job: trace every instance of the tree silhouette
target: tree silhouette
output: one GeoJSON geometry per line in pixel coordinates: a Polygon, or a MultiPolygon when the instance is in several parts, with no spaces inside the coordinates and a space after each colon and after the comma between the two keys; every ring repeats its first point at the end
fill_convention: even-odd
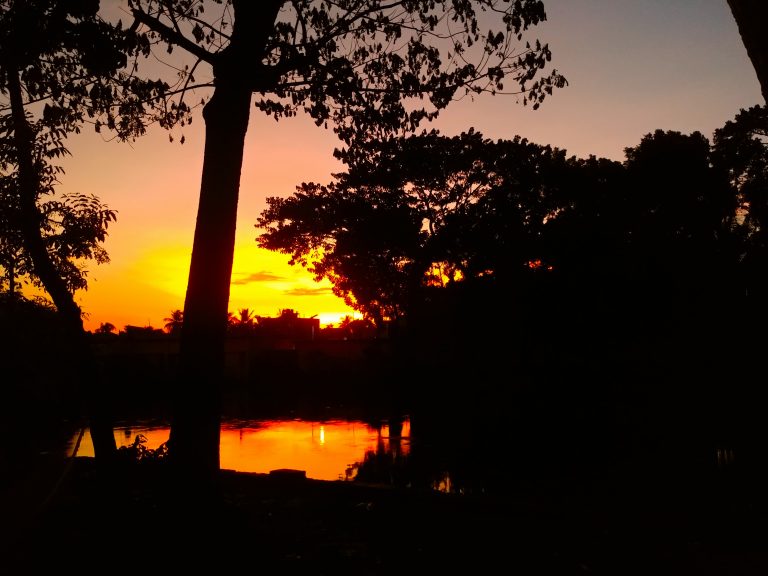
{"type": "Polygon", "coordinates": [[[172,335],[176,335],[180,334],[183,325],[184,315],[182,310],[178,309],[171,312],[170,316],[163,319],[165,323],[164,328],[166,332],[172,335]]]}
{"type": "Polygon", "coordinates": [[[329,278],[337,295],[378,324],[406,315],[408,311],[423,305],[429,288],[482,277],[516,274],[526,262],[540,256],[544,223],[561,209],[557,195],[568,166],[564,152],[520,139],[491,141],[472,130],[455,137],[442,136],[434,132],[353,146],[342,155],[349,168],[328,185],[304,183],[291,198],[267,198],[268,207],[260,216],[257,227],[267,230],[257,238],[260,246],[292,255],[290,262],[305,265],[318,279],[329,278]]]}
{"type": "Polygon", "coordinates": [[[738,206],[734,226],[740,240],[733,250],[739,262],[739,271],[743,284],[741,293],[748,295],[747,307],[756,317],[763,317],[768,309],[768,214],[768,106],[755,106],[738,113],[734,119],[715,131],[713,139],[713,163],[726,173],[735,193],[738,206]]]}
{"type": "Polygon", "coordinates": [[[236,315],[230,315],[229,326],[230,330],[235,334],[247,335],[253,333],[256,328],[257,319],[253,312],[248,307],[239,309],[236,315]]]}
{"type": "Polygon", "coordinates": [[[627,191],[623,221],[630,265],[646,277],[638,279],[652,302],[654,293],[660,298],[672,298],[691,306],[708,288],[713,288],[723,276],[721,267],[728,256],[722,250],[736,213],[736,198],[724,172],[712,164],[709,141],[697,131],[687,136],[678,132],[657,130],[643,138],[638,146],[626,149],[627,191]],[[666,283],[657,282],[661,278],[667,278],[666,283]]]}
{"type": "Polygon", "coordinates": [[[242,308],[238,310],[237,320],[239,324],[245,326],[249,326],[253,325],[254,319],[254,314],[250,309],[246,308],[242,308]]]}
{"type": "Polygon", "coordinates": [[[94,331],[98,334],[114,334],[116,330],[115,325],[109,322],[104,322],[94,331]]]}
{"type": "MultiPolygon", "coordinates": [[[[721,335],[745,285],[739,277],[747,275],[752,294],[764,285],[756,270],[766,268],[761,241],[765,205],[766,157],[764,111],[757,109],[743,112],[716,135],[714,149],[702,134],[659,130],[644,137],[637,146],[627,148],[625,163],[594,157],[567,157],[564,151],[519,139],[491,141],[473,132],[450,138],[433,133],[352,146],[340,154],[348,168],[327,185],[304,183],[288,198],[269,198],[256,226],[267,230],[257,238],[261,247],[282,252],[333,284],[334,290],[369,318],[404,316],[409,339],[401,349],[412,355],[403,360],[408,369],[423,363],[425,377],[456,376],[461,370],[489,370],[493,358],[506,358],[515,349],[531,364],[569,356],[588,362],[596,350],[609,350],[628,342],[648,343],[674,333],[690,355],[698,345],[711,346],[704,335],[721,335]],[[502,325],[504,337],[488,340],[472,335],[497,333],[502,325]]],[[[757,312],[758,296],[749,307],[757,312]]]]}
{"type": "Polygon", "coordinates": [[[219,445],[218,383],[222,368],[243,145],[253,93],[260,95],[255,106],[278,119],[306,111],[318,125],[331,125],[343,140],[375,138],[385,132],[415,128],[422,120],[434,118],[457,93],[519,92],[523,101],[536,107],[553,88],[565,85],[565,80],[555,72],[536,79],[550,57],[549,47],[538,42],[522,44],[523,33],[546,17],[540,0],[524,0],[502,5],[496,1],[343,2],[275,0],[257,3],[241,0],[224,3],[220,19],[207,4],[189,1],[130,0],[129,7],[149,38],[186,51],[197,61],[188,72],[191,83],[198,66],[206,63],[213,71],[213,92],[204,109],[206,140],[200,199],[185,307],[185,324],[182,332],[181,363],[184,383],[178,394],[170,441],[171,458],[181,466],[205,476],[218,469],[219,445]]]}
{"type": "MultiPolygon", "coordinates": [[[[0,62],[0,84],[3,133],[2,168],[9,179],[4,184],[4,195],[12,194],[19,235],[11,238],[12,244],[22,240],[25,264],[49,294],[72,336],[68,342],[80,359],[81,378],[90,381],[89,352],[82,323],[81,312],[71,293],[72,281],[78,281],[84,287],[84,273],[72,267],[69,257],[87,256],[104,259],[106,255],[97,244],[104,239],[107,224],[115,215],[90,197],[73,197],[71,201],[39,203],[40,196],[49,193],[60,169],[50,163],[67,152],[63,142],[68,133],[78,131],[87,118],[105,117],[109,125],[120,128],[124,135],[139,132],[137,125],[116,120],[113,107],[123,92],[117,87],[147,87],[146,96],[154,89],[119,70],[126,65],[126,52],[138,48],[132,32],[105,23],[97,16],[98,2],[76,2],[64,3],[48,0],[17,2],[6,0],[0,4],[0,51],[5,55],[0,62]]],[[[110,455],[115,452],[114,438],[108,424],[93,421],[91,431],[96,452],[110,455]]],[[[117,116],[122,120],[127,115],[135,117],[135,108],[125,99],[117,116]]],[[[84,387],[92,393],[96,390],[92,382],[84,387]]],[[[18,260],[8,265],[17,266],[18,260]]]]}
{"type": "MultiPolygon", "coordinates": [[[[62,196],[60,200],[37,200],[40,217],[41,236],[52,264],[69,292],[87,289],[87,270],[84,263],[91,259],[100,265],[109,262],[109,256],[101,244],[106,238],[109,224],[116,219],[116,213],[103,204],[94,195],[71,194],[62,196]]],[[[33,284],[44,288],[41,279],[35,275],[33,263],[29,253],[25,249],[23,235],[20,229],[21,216],[18,212],[17,194],[13,176],[0,175],[0,195],[2,204],[0,215],[0,265],[5,271],[10,293],[14,293],[17,283],[27,277],[33,284]]],[[[41,184],[41,190],[48,194],[53,194],[53,183],[41,184]]]]}
{"type": "Polygon", "coordinates": [[[765,26],[768,21],[768,5],[764,2],[757,0],[728,0],[729,6],[736,22],[744,45],[755,70],[761,87],[762,94],[766,104],[768,104],[768,37],[766,33],[765,26]]]}
{"type": "Polygon", "coordinates": [[[339,330],[343,333],[345,338],[362,338],[375,336],[376,332],[376,327],[370,320],[364,319],[356,319],[351,316],[347,315],[339,321],[339,330]]]}

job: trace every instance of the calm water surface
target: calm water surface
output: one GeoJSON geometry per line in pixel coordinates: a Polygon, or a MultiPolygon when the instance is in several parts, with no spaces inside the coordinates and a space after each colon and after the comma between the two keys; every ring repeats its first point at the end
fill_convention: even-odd
{"type": "MultiPolygon", "coordinates": [[[[284,468],[304,470],[309,478],[324,480],[353,479],[356,467],[370,454],[392,454],[397,457],[406,456],[410,448],[410,422],[405,418],[400,434],[391,438],[388,424],[377,428],[360,421],[335,420],[325,421],[290,420],[233,420],[224,422],[221,429],[220,462],[222,468],[246,472],[267,473],[272,470],[284,468]]],[[[117,446],[129,446],[140,433],[147,439],[145,446],[153,450],[169,439],[168,425],[146,423],[114,428],[117,446]]],[[[95,451],[87,428],[78,445],[79,434],[70,440],[69,453],[80,456],[93,456],[95,451]]]]}

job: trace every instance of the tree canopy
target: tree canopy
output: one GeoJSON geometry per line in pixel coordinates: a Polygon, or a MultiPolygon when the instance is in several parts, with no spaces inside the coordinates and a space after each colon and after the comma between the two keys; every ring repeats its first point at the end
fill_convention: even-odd
{"type": "Polygon", "coordinates": [[[545,220],[555,208],[556,184],[567,164],[564,152],[547,146],[538,146],[518,137],[511,141],[492,142],[473,130],[450,139],[433,131],[421,135],[362,144],[338,153],[350,167],[329,184],[304,183],[291,198],[270,197],[257,226],[268,230],[259,237],[261,247],[291,254],[291,262],[308,266],[317,279],[330,278],[336,293],[373,320],[393,319],[403,315],[422,286],[438,286],[458,280],[505,273],[522,267],[530,259],[535,257],[545,220]]]}
{"type": "MultiPolygon", "coordinates": [[[[27,115],[28,124],[33,131],[33,165],[36,184],[34,203],[37,209],[40,236],[53,266],[69,292],[87,288],[87,270],[84,265],[89,259],[100,264],[110,261],[108,255],[102,244],[106,238],[109,225],[116,220],[116,212],[103,204],[93,194],[72,194],[56,196],[56,186],[62,169],[53,162],[67,152],[63,141],[64,131],[51,131],[27,115]]],[[[25,242],[25,235],[22,224],[25,219],[17,165],[17,157],[13,134],[14,128],[10,116],[0,118],[5,128],[0,137],[0,266],[4,269],[9,292],[13,293],[20,280],[27,279],[40,288],[45,287],[40,277],[35,274],[34,262],[25,242]]]]}
{"type": "MultiPolygon", "coordinates": [[[[89,349],[82,323],[82,312],[73,297],[73,289],[86,287],[85,272],[76,261],[85,259],[106,260],[106,253],[101,246],[109,224],[116,214],[90,195],[72,195],[62,198],[49,198],[61,169],[54,162],[67,152],[64,142],[68,134],[79,131],[83,123],[92,122],[98,130],[102,122],[125,138],[141,134],[144,125],[139,120],[143,101],[150,100],[165,90],[165,84],[139,80],[127,66],[128,56],[148,49],[132,31],[103,21],[98,14],[99,2],[91,0],[58,1],[52,0],[2,0],[0,4],[0,166],[2,170],[2,213],[0,217],[0,248],[9,283],[13,287],[17,270],[34,277],[50,296],[69,334],[67,342],[76,361],[74,370],[91,397],[86,401],[92,408],[97,404],[89,349]]],[[[115,454],[115,442],[111,427],[103,411],[94,408],[91,412],[91,432],[97,454],[115,454]]]]}
{"type": "Polygon", "coordinates": [[[344,142],[374,140],[389,134],[413,131],[423,122],[433,118],[458,95],[511,93],[535,108],[555,89],[567,84],[557,71],[543,72],[552,57],[548,46],[523,36],[547,17],[541,0],[464,0],[382,1],[272,0],[258,3],[245,0],[129,0],[135,29],[148,44],[164,44],[169,53],[181,48],[191,60],[172,74],[184,84],[178,92],[167,92],[164,98],[146,101],[145,110],[168,126],[190,120],[192,109],[186,102],[194,88],[204,88],[205,150],[199,204],[181,334],[181,378],[170,442],[172,459],[199,477],[218,469],[219,443],[218,385],[223,367],[240,176],[245,138],[254,94],[257,109],[278,119],[306,112],[317,125],[332,128],[344,142]]]}
{"type": "Polygon", "coordinates": [[[306,266],[318,279],[329,278],[336,293],[372,320],[393,319],[422,308],[435,288],[481,281],[500,283],[510,289],[528,284],[540,273],[550,271],[561,296],[580,294],[599,307],[623,298],[644,300],[642,307],[690,305],[715,295],[720,302],[736,296],[736,270],[744,270],[743,252],[757,252],[765,203],[765,146],[758,119],[764,107],[742,112],[714,135],[713,145],[701,134],[658,130],[643,137],[637,146],[627,148],[624,164],[604,159],[567,157],[566,152],[522,139],[491,141],[473,130],[451,138],[434,132],[353,146],[338,153],[348,168],[327,184],[303,183],[291,197],[270,197],[257,223],[259,246],[290,255],[290,263],[306,266]]]}
{"type": "Polygon", "coordinates": [[[84,260],[107,261],[108,257],[102,246],[109,224],[115,220],[116,212],[103,205],[91,194],[76,194],[55,198],[55,187],[62,170],[55,162],[68,153],[65,143],[68,134],[79,132],[83,124],[90,122],[98,129],[102,122],[126,138],[139,134],[144,127],[134,122],[141,98],[152,98],[164,89],[164,84],[134,79],[127,69],[129,55],[146,48],[134,33],[103,21],[98,14],[99,2],[79,1],[64,3],[45,0],[22,2],[7,0],[0,4],[0,48],[5,55],[0,62],[0,158],[2,206],[0,210],[0,257],[11,285],[17,275],[28,275],[50,294],[58,308],[74,318],[80,314],[69,293],[87,286],[84,260]]]}
{"type": "Polygon", "coordinates": [[[745,291],[751,295],[749,307],[756,313],[755,307],[764,310],[768,309],[768,215],[768,106],[755,106],[741,111],[721,128],[715,131],[713,142],[713,161],[726,175],[735,194],[737,208],[734,226],[739,238],[734,248],[740,259],[742,280],[745,284],[745,291]]]}
{"type": "MultiPolygon", "coordinates": [[[[255,107],[276,119],[307,112],[319,126],[332,127],[345,141],[355,136],[372,137],[388,130],[415,129],[423,120],[433,118],[458,94],[499,93],[518,94],[522,102],[537,108],[547,95],[567,82],[555,69],[544,76],[543,70],[552,58],[548,45],[524,38],[526,31],[547,18],[541,0],[422,1],[408,2],[300,0],[261,2],[178,0],[172,2],[153,0],[130,0],[129,6],[143,33],[141,49],[154,43],[166,44],[168,53],[180,48],[193,58],[178,74],[184,79],[183,90],[165,92],[168,99],[154,109],[166,124],[189,118],[188,91],[231,84],[258,95],[255,107]],[[206,74],[204,66],[212,67],[213,79],[206,74]]],[[[147,99],[148,109],[159,102],[147,99]]]]}

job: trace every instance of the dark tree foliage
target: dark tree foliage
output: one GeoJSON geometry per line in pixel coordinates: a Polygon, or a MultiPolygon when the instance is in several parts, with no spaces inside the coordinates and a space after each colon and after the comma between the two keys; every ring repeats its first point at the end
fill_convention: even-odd
{"type": "MultiPolygon", "coordinates": [[[[551,57],[548,46],[524,39],[527,30],[546,18],[541,0],[479,0],[377,1],[273,0],[269,1],[129,0],[138,29],[149,42],[165,43],[169,52],[180,48],[195,60],[181,70],[186,87],[206,86],[214,88],[205,102],[206,143],[200,198],[181,337],[181,378],[170,441],[171,460],[201,478],[218,469],[219,441],[218,383],[222,372],[243,145],[254,93],[257,109],[278,119],[306,112],[318,126],[331,127],[344,141],[373,140],[391,133],[413,130],[423,121],[432,119],[457,96],[482,93],[512,93],[535,108],[555,88],[565,86],[565,79],[556,72],[542,74],[551,57]],[[213,79],[201,81],[207,67],[213,79]]],[[[157,108],[161,119],[187,121],[186,90],[176,99],[166,99],[157,108]],[[163,116],[165,110],[172,110],[177,116],[163,116]]]]}
{"type": "Polygon", "coordinates": [[[492,142],[473,130],[455,137],[445,137],[435,132],[360,145],[338,152],[349,168],[328,185],[304,183],[291,198],[268,197],[268,208],[263,212],[256,227],[267,230],[258,237],[260,246],[291,255],[291,262],[307,266],[317,279],[329,278],[336,293],[368,317],[380,323],[403,316],[423,298],[423,290],[478,278],[515,276],[530,269],[531,261],[542,256],[544,228],[558,211],[569,164],[563,151],[531,143],[518,137],[510,141],[492,142]]]}
{"type": "Polygon", "coordinates": [[[723,276],[729,239],[736,210],[736,198],[724,173],[712,164],[709,141],[697,131],[689,135],[659,130],[644,137],[638,146],[626,149],[627,194],[623,213],[619,216],[626,234],[629,266],[652,282],[644,287],[652,293],[661,292],[671,298],[691,303],[691,298],[713,287],[723,276]],[[667,280],[662,284],[657,281],[663,278],[667,280]]]}
{"type": "Polygon", "coordinates": [[[167,333],[172,335],[176,335],[180,334],[183,323],[183,310],[177,309],[172,311],[168,318],[167,316],[162,320],[165,322],[164,329],[167,333]]]}
{"type": "MultiPolygon", "coordinates": [[[[37,186],[35,204],[38,212],[41,239],[53,267],[69,293],[88,288],[86,262],[92,260],[99,264],[108,263],[109,257],[102,245],[106,238],[109,225],[116,220],[116,212],[103,205],[95,195],[71,194],[55,197],[55,189],[61,169],[52,162],[67,152],[62,140],[57,138],[53,142],[51,132],[28,116],[29,124],[35,135],[33,142],[33,164],[37,186]]],[[[24,220],[13,137],[13,127],[8,116],[0,120],[7,125],[0,135],[0,268],[4,269],[9,293],[14,294],[19,283],[27,281],[40,288],[46,288],[41,278],[35,274],[34,261],[25,246],[25,236],[21,225],[24,220]]]]}
{"type": "Polygon", "coordinates": [[[49,140],[59,145],[68,133],[78,133],[84,123],[92,123],[98,131],[103,127],[116,131],[123,139],[140,135],[146,130],[144,110],[172,89],[163,82],[140,79],[133,74],[135,66],[131,66],[130,55],[149,55],[150,45],[146,39],[122,28],[122,24],[113,25],[102,20],[98,14],[99,2],[95,0],[72,0],[64,3],[51,0],[32,0],[26,1],[4,0],[0,5],[0,41],[5,55],[2,62],[3,73],[3,114],[10,114],[10,89],[15,71],[26,98],[24,104],[29,110],[34,103],[40,128],[50,131],[49,140]]]}
{"type": "Polygon", "coordinates": [[[735,210],[735,200],[724,176],[712,166],[709,141],[699,132],[685,135],[678,132],[657,130],[652,134],[646,135],[637,146],[625,149],[627,170],[629,177],[626,227],[630,233],[641,241],[653,238],[685,243],[697,243],[717,240],[713,232],[727,225],[735,210]]]}
{"type": "Polygon", "coordinates": [[[291,255],[291,262],[304,264],[372,319],[387,314],[380,302],[396,302],[400,321],[390,333],[394,356],[381,378],[397,406],[405,402],[422,418],[468,418],[466,430],[482,431],[495,412],[510,429],[496,448],[506,454],[510,446],[538,471],[605,467],[607,452],[620,460],[632,451],[651,450],[672,462],[707,462],[715,437],[764,451],[754,440],[764,434],[761,392],[748,375],[761,365],[766,309],[757,290],[764,290],[766,262],[762,239],[766,165],[763,110],[750,109],[716,132],[713,146],[703,135],[658,130],[626,150],[625,163],[594,157],[582,159],[520,139],[492,142],[473,132],[450,138],[433,133],[349,148],[341,153],[348,169],[327,185],[303,184],[292,197],[270,199],[259,221],[261,246],[291,255]],[[430,273],[435,263],[449,273],[442,284],[430,273]],[[471,421],[473,408],[484,417],[471,421]],[[394,207],[402,225],[395,225],[394,207]],[[376,289],[378,300],[367,297],[376,289]]]}
{"type": "Polygon", "coordinates": [[[21,294],[12,295],[0,291],[0,365],[2,369],[2,418],[0,422],[0,432],[6,438],[14,438],[0,446],[0,466],[6,475],[17,474],[21,463],[31,464],[30,457],[38,458],[41,450],[50,446],[51,438],[62,438],[62,432],[71,433],[64,422],[80,417],[81,409],[76,382],[67,377],[76,362],[68,352],[70,338],[61,317],[46,299],[41,297],[30,299],[21,294]]]}
{"type": "Polygon", "coordinates": [[[747,310],[765,309],[768,305],[768,106],[755,106],[738,113],[734,119],[715,131],[713,142],[713,162],[726,173],[731,185],[735,191],[738,208],[734,226],[739,238],[737,248],[740,263],[739,273],[743,278],[744,292],[748,298],[747,310]]]}
{"type": "MultiPolygon", "coordinates": [[[[219,0],[177,0],[173,2],[150,0],[133,0],[129,4],[137,21],[146,26],[148,41],[166,43],[170,54],[177,47],[189,52],[198,62],[182,71],[188,88],[207,85],[193,76],[203,62],[214,68],[214,87],[227,77],[260,96],[256,103],[259,109],[277,119],[303,112],[310,114],[318,125],[331,126],[345,140],[362,135],[369,137],[390,129],[415,128],[423,119],[434,118],[458,93],[518,93],[523,103],[537,108],[552,88],[565,86],[565,79],[555,71],[543,77],[540,73],[552,57],[547,45],[522,40],[527,29],[546,19],[543,2],[536,0],[501,2],[496,0],[407,2],[332,2],[312,0],[275,1],[248,8],[245,3],[219,0]],[[238,28],[249,35],[241,38],[235,32],[238,28]]],[[[178,111],[189,111],[182,98],[178,111]]]]}
{"type": "MultiPolygon", "coordinates": [[[[90,196],[78,195],[56,200],[44,198],[52,192],[59,169],[52,163],[66,152],[64,141],[68,133],[79,132],[82,123],[100,118],[126,138],[140,133],[143,125],[134,123],[142,98],[154,98],[164,89],[164,84],[139,81],[123,70],[127,63],[127,54],[144,50],[134,34],[102,21],[97,14],[99,2],[89,0],[62,2],[50,0],[4,1],[0,2],[0,125],[3,209],[2,220],[2,248],[6,273],[15,284],[16,270],[30,274],[49,294],[71,336],[67,341],[80,361],[80,375],[89,394],[94,391],[92,379],[85,374],[91,369],[80,309],[73,297],[72,290],[86,286],[84,272],[75,261],[80,258],[104,260],[107,254],[99,246],[115,214],[90,196]],[[142,88],[141,95],[132,95],[132,88],[142,88]]],[[[114,453],[115,445],[111,430],[106,423],[92,421],[92,434],[97,453],[114,453]]]]}
{"type": "MultiPolygon", "coordinates": [[[[290,262],[305,265],[320,279],[328,278],[339,295],[374,320],[408,317],[410,324],[433,303],[442,302],[444,316],[456,318],[463,306],[498,315],[493,308],[511,310],[513,324],[527,323],[531,333],[546,329],[550,345],[563,338],[563,344],[585,343],[615,338],[643,338],[666,327],[678,330],[698,319],[714,317],[723,322],[743,285],[736,277],[747,237],[754,247],[760,235],[765,149],[755,132],[728,124],[730,152],[720,130],[713,150],[704,135],[659,131],[646,135],[636,147],[627,148],[624,164],[604,159],[567,157],[564,151],[518,139],[493,142],[472,131],[453,138],[432,133],[351,147],[338,153],[349,167],[329,184],[304,183],[292,197],[270,199],[256,226],[265,230],[257,239],[262,247],[292,255],[290,262]],[[732,160],[731,182],[719,154],[732,160]],[[754,213],[745,210],[746,194],[754,199],[754,213]]],[[[746,127],[749,114],[738,116],[746,127]]]]}
{"type": "Polygon", "coordinates": [[[3,99],[0,103],[4,211],[3,218],[10,264],[11,252],[22,272],[31,273],[50,295],[58,309],[75,325],[81,324],[79,309],[72,299],[71,290],[86,287],[84,272],[71,259],[90,258],[103,262],[107,255],[99,246],[116,214],[103,206],[93,196],[77,195],[57,200],[46,198],[52,194],[61,170],[54,162],[68,152],[64,144],[68,134],[79,132],[83,123],[105,124],[126,138],[140,134],[144,128],[137,113],[142,109],[142,99],[154,99],[167,88],[160,82],[140,81],[127,72],[128,54],[149,50],[135,34],[102,21],[98,14],[99,2],[83,0],[64,3],[45,0],[22,2],[8,0],[0,3],[0,47],[4,56],[0,61],[0,90],[3,99]]]}

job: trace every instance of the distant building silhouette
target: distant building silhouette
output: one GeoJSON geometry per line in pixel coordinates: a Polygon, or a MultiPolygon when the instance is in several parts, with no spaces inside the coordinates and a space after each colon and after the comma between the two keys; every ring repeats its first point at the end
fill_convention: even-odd
{"type": "Polygon", "coordinates": [[[162,336],[166,334],[163,330],[154,328],[150,326],[146,326],[142,327],[130,325],[126,325],[121,333],[127,336],[149,335],[162,336]]]}
{"type": "Polygon", "coordinates": [[[275,348],[282,349],[295,349],[297,341],[311,341],[317,339],[320,334],[320,322],[318,318],[301,318],[283,314],[277,318],[265,317],[260,317],[258,321],[260,336],[265,340],[271,340],[275,348]]]}
{"type": "MultiPolygon", "coordinates": [[[[251,382],[271,372],[285,378],[301,374],[317,374],[318,370],[330,374],[353,368],[359,368],[371,348],[386,348],[387,340],[359,320],[340,327],[320,327],[320,321],[317,317],[301,318],[294,310],[283,310],[278,317],[257,317],[248,330],[229,330],[226,343],[225,372],[231,382],[251,382]]],[[[95,331],[93,335],[96,353],[112,369],[106,372],[113,377],[141,383],[150,387],[170,381],[178,368],[179,360],[180,331],[166,331],[148,326],[127,325],[118,334],[95,331]]]]}

